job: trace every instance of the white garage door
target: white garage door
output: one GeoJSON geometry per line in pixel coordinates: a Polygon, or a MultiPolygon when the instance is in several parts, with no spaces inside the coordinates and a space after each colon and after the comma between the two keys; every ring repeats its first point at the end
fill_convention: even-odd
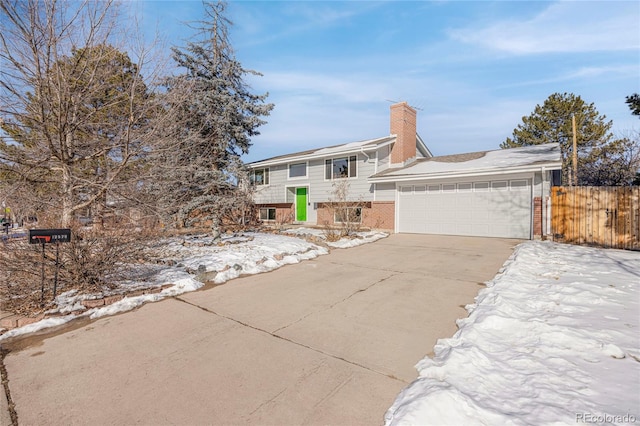
{"type": "Polygon", "coordinates": [[[399,232],[516,238],[530,239],[531,209],[531,185],[529,180],[503,180],[499,181],[484,181],[461,183],[400,185],[398,198],[399,232]]]}

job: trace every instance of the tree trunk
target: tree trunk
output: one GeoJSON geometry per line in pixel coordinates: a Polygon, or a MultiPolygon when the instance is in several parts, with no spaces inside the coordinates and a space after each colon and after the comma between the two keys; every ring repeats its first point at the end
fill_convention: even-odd
{"type": "Polygon", "coordinates": [[[71,172],[68,166],[63,164],[62,167],[62,204],[61,226],[65,228],[70,227],[72,219],[73,207],[74,202],[73,198],[72,181],[71,176],[71,172]]]}

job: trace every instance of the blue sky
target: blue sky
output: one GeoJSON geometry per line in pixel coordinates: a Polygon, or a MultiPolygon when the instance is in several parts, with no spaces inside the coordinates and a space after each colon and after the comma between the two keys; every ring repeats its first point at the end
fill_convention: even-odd
{"type": "MultiPolygon", "coordinates": [[[[256,93],[268,92],[275,107],[244,161],[250,161],[307,149],[389,135],[389,101],[407,101],[418,109],[418,131],[435,156],[496,148],[532,110],[554,92],[571,92],[582,97],[613,121],[616,136],[632,130],[640,130],[639,118],[631,116],[624,97],[640,90],[640,2],[590,1],[547,2],[537,1],[435,1],[377,1],[230,1],[227,16],[234,22],[229,35],[242,66],[261,72],[263,77],[247,79],[256,93]]],[[[183,22],[202,19],[202,1],[138,1],[138,10],[146,32],[151,33],[156,26],[169,44],[182,45],[192,32],[183,22]]]]}

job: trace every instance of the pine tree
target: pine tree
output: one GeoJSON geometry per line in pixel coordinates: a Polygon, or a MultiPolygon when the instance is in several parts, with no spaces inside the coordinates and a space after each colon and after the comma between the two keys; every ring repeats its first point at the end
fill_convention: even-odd
{"type": "Polygon", "coordinates": [[[632,115],[639,116],[640,116],[640,94],[636,93],[626,97],[626,102],[628,105],[631,111],[632,115]]]}
{"type": "Polygon", "coordinates": [[[579,97],[571,93],[554,93],[541,105],[537,105],[531,115],[523,117],[521,122],[513,132],[512,137],[505,140],[499,147],[508,148],[549,143],[560,143],[563,162],[563,184],[596,185],[624,185],[630,182],[629,177],[634,175],[633,166],[627,161],[631,147],[627,139],[615,139],[611,133],[612,121],[607,121],[605,115],[600,115],[592,102],[588,104],[579,97]],[[573,146],[573,116],[575,116],[578,163],[577,179],[573,174],[572,164],[573,146]]]}
{"type": "Polygon", "coordinates": [[[243,68],[236,58],[228,34],[228,29],[233,23],[225,16],[226,2],[204,3],[206,20],[197,23],[198,39],[188,43],[185,48],[173,48],[173,58],[185,72],[168,80],[168,104],[177,111],[177,118],[167,139],[168,147],[165,151],[165,171],[156,175],[162,177],[160,186],[171,189],[163,201],[167,212],[174,215],[185,227],[195,223],[210,223],[214,233],[218,233],[221,219],[240,203],[246,202],[245,192],[238,190],[238,182],[242,179],[240,155],[247,153],[251,145],[251,137],[259,134],[257,128],[266,123],[261,117],[268,116],[274,105],[265,103],[268,94],[254,95],[243,78],[248,75],[261,75],[257,72],[243,68]]]}
{"type": "MultiPolygon", "coordinates": [[[[631,157],[635,159],[634,161],[636,173],[631,185],[640,185],[640,131],[636,130],[630,132],[629,141],[629,145],[633,148],[630,151],[631,157]]],[[[632,114],[640,118],[640,94],[636,93],[626,97],[626,102],[632,114]]]]}

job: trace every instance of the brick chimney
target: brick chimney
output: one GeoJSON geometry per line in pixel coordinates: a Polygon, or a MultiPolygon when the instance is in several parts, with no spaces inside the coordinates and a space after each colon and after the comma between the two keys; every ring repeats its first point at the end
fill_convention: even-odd
{"type": "Polygon", "coordinates": [[[417,115],[416,110],[409,106],[407,102],[402,102],[391,105],[390,110],[390,133],[396,135],[396,141],[393,146],[391,153],[391,164],[401,165],[416,157],[417,120],[416,117],[417,115]]]}

